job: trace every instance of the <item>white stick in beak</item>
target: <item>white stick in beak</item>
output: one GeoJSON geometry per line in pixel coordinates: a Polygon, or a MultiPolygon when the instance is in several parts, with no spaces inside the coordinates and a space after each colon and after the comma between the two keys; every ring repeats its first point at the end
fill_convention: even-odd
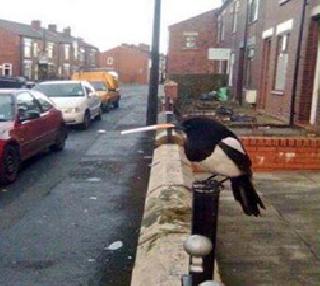
{"type": "Polygon", "coordinates": [[[121,133],[121,134],[125,134],[136,133],[148,131],[153,130],[166,129],[170,128],[174,128],[175,126],[174,124],[168,123],[163,123],[165,124],[160,124],[152,125],[144,127],[131,129],[122,130],[121,133]]]}

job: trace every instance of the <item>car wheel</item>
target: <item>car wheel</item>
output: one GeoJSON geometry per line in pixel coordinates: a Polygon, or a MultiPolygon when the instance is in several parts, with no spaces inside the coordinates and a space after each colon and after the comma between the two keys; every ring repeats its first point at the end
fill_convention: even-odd
{"type": "Polygon", "coordinates": [[[86,111],[84,117],[84,121],[81,126],[84,130],[89,128],[91,121],[91,116],[89,111],[86,111]]]}
{"type": "Polygon", "coordinates": [[[99,121],[102,120],[102,112],[103,114],[102,109],[100,106],[99,110],[98,115],[96,115],[95,119],[99,121]]]}
{"type": "Polygon", "coordinates": [[[52,146],[51,149],[54,151],[62,151],[64,148],[66,143],[67,133],[67,129],[65,125],[62,125],[60,129],[57,136],[56,141],[52,146]]]}
{"type": "Polygon", "coordinates": [[[3,161],[1,162],[2,166],[3,173],[0,178],[0,182],[3,184],[8,184],[12,183],[16,180],[20,165],[20,156],[17,147],[10,145],[9,145],[5,147],[3,161]]]}
{"type": "Polygon", "coordinates": [[[119,107],[119,100],[118,100],[114,102],[113,103],[113,107],[114,109],[118,109],[119,107]]]}

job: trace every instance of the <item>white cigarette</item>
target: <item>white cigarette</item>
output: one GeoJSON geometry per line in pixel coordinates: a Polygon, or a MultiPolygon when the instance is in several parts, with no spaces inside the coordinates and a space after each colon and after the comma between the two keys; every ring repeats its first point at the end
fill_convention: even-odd
{"type": "Polygon", "coordinates": [[[174,128],[174,124],[173,124],[167,123],[169,124],[160,124],[152,125],[144,127],[137,128],[131,129],[122,130],[121,133],[122,134],[126,134],[142,132],[146,131],[162,129],[174,128]]]}

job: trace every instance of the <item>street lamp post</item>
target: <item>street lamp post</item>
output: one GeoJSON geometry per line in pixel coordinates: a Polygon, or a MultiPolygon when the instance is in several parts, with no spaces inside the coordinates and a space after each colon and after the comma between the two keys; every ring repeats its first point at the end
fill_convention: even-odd
{"type": "Polygon", "coordinates": [[[161,4],[161,0],[155,0],[154,16],[153,25],[152,37],[151,60],[150,78],[149,87],[149,94],[147,107],[146,124],[149,125],[157,123],[158,107],[158,97],[159,75],[159,52],[160,30],[160,26],[161,4]]]}

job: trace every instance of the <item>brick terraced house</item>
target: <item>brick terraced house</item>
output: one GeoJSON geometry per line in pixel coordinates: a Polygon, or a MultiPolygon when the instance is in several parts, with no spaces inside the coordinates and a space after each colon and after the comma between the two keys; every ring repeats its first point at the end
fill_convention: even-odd
{"type": "Polygon", "coordinates": [[[228,62],[229,84],[234,98],[240,101],[245,100],[251,101],[256,99],[257,108],[277,117],[291,123],[306,123],[319,127],[320,119],[320,29],[320,4],[318,0],[225,0],[219,12],[219,24],[218,47],[230,50],[230,58],[228,62]]]}
{"type": "Polygon", "coordinates": [[[228,84],[232,98],[242,103],[248,102],[256,105],[258,109],[283,120],[286,123],[297,123],[310,124],[317,128],[320,124],[320,4],[319,0],[223,0],[223,5],[219,9],[207,12],[169,27],[168,71],[169,77],[173,74],[204,74],[209,73],[229,75],[228,84]],[[210,57],[210,50],[222,51],[226,58],[218,60],[210,57]]]}
{"type": "Polygon", "coordinates": [[[149,82],[150,62],[150,49],[149,45],[144,44],[134,45],[127,44],[123,44],[107,51],[100,53],[99,60],[99,64],[101,68],[105,68],[111,71],[115,71],[118,73],[120,82],[125,83],[146,84],[149,82]]]}
{"type": "Polygon", "coordinates": [[[40,21],[36,20],[32,21],[30,25],[4,20],[0,20],[0,76],[21,76],[34,81],[49,79],[70,79],[72,72],[81,68],[96,67],[99,52],[97,48],[87,43],[83,40],[72,36],[70,27],[63,28],[63,32],[57,32],[57,26],[52,24],[47,28],[43,28],[40,21]]]}

